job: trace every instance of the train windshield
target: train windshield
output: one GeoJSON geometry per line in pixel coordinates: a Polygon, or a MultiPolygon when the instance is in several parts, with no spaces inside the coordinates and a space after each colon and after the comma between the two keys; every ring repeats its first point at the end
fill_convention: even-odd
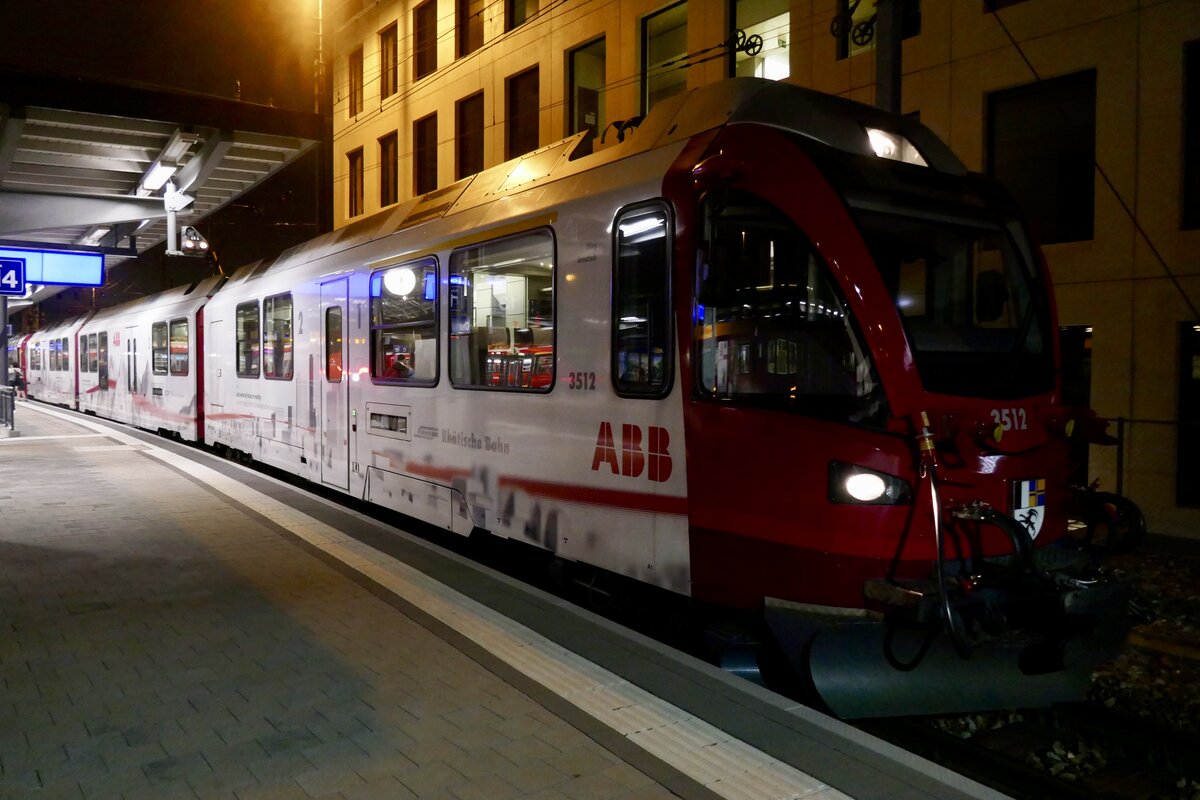
{"type": "Polygon", "coordinates": [[[1009,398],[1024,397],[1049,391],[1054,386],[1053,353],[1048,331],[1049,316],[1043,289],[1004,226],[982,219],[974,220],[957,211],[951,219],[948,215],[869,211],[859,210],[856,214],[869,249],[900,313],[921,380],[928,391],[959,396],[1009,398]]]}
{"type": "Polygon", "coordinates": [[[694,335],[697,392],[706,397],[785,408],[821,418],[879,425],[884,412],[883,395],[871,361],[845,301],[828,269],[806,237],[785,215],[762,199],[745,191],[712,192],[702,203],[701,261],[697,276],[694,335]]]}

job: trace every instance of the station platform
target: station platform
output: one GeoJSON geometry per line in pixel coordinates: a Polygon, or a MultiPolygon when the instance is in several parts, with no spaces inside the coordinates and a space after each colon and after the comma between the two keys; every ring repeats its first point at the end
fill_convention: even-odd
{"type": "Polygon", "coordinates": [[[399,798],[578,800],[737,799],[904,800],[1002,797],[990,789],[379,521],[188,445],[63,410],[23,401],[16,408],[16,434],[0,441],[0,798],[399,798]]]}

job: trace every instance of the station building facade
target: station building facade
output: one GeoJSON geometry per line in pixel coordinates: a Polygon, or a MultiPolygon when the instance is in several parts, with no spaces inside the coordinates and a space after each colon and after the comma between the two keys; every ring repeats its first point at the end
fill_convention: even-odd
{"type": "MultiPolygon", "coordinates": [[[[901,106],[942,137],[970,169],[995,176],[1016,195],[1043,247],[1056,289],[1068,400],[1088,404],[1106,418],[1120,419],[1121,447],[1091,447],[1085,475],[1138,501],[1154,532],[1200,537],[1200,153],[1200,3],[1186,0],[895,0],[903,36],[901,106]]],[[[732,75],[756,75],[871,103],[875,101],[874,0],[347,0],[333,4],[326,22],[332,103],[333,216],[335,228],[586,129],[590,148],[609,147],[660,99],[732,75]]]]}

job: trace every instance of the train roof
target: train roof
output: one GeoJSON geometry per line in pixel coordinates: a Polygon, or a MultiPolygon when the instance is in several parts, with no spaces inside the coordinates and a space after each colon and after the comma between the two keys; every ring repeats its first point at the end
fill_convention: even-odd
{"type": "Polygon", "coordinates": [[[655,149],[683,142],[695,135],[726,125],[759,124],[790,131],[817,145],[875,158],[868,130],[873,128],[904,137],[920,152],[929,168],[949,174],[966,175],[965,167],[942,141],[918,121],[846,99],[791,84],[754,78],[732,78],[697,88],[660,102],[641,123],[628,120],[625,138],[617,144],[586,156],[571,157],[586,134],[581,132],[424,195],[409,200],[284,251],[276,257],[253,262],[237,270],[230,282],[238,283],[255,278],[273,268],[307,263],[385,236],[472,209],[517,193],[655,149]]]}
{"type": "Polygon", "coordinates": [[[121,316],[132,310],[142,310],[155,307],[172,305],[190,299],[201,300],[212,296],[227,279],[222,276],[211,276],[190,284],[170,288],[147,297],[138,298],[113,306],[98,310],[91,322],[97,322],[121,316]]]}

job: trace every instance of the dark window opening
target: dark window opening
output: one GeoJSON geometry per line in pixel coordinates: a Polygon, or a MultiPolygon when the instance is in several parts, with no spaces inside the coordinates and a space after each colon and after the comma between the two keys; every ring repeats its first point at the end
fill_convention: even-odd
{"type": "Polygon", "coordinates": [[[379,34],[381,81],[381,97],[385,99],[398,92],[398,43],[397,26],[394,22],[379,34]]]}
{"type": "Polygon", "coordinates": [[[1200,506],[1200,320],[1180,324],[1179,393],[1178,397],[1179,419],[1176,454],[1176,492],[1177,504],[1183,506],[1200,506]]]}
{"type": "Polygon", "coordinates": [[[348,194],[347,217],[354,217],[362,214],[364,210],[364,190],[363,186],[364,180],[363,153],[361,148],[348,154],[348,181],[347,186],[348,194]]]}
{"type": "Polygon", "coordinates": [[[568,58],[569,79],[568,100],[568,135],[587,130],[587,135],[574,152],[575,157],[590,154],[597,136],[604,130],[605,121],[606,47],[605,38],[600,39],[571,51],[568,58]]]}
{"type": "Polygon", "coordinates": [[[539,69],[535,67],[509,78],[506,82],[507,96],[506,141],[506,160],[537,149],[539,145],[539,69]]]}
{"type": "Polygon", "coordinates": [[[436,0],[427,0],[414,10],[414,79],[420,79],[434,72],[437,67],[437,13],[436,0]]]}
{"type": "Polygon", "coordinates": [[[483,170],[484,136],[484,94],[480,92],[456,103],[456,181],[483,170]]]}
{"type": "Polygon", "coordinates": [[[1200,41],[1186,43],[1184,51],[1184,123],[1182,157],[1182,228],[1186,230],[1200,229],[1200,41]]]}
{"type": "Polygon", "coordinates": [[[987,171],[1013,194],[1042,244],[1089,240],[1093,238],[1095,187],[1095,132],[1096,72],[1092,70],[993,93],[988,96],[987,171]]]}
{"type": "Polygon", "coordinates": [[[414,122],[414,188],[417,196],[436,190],[438,182],[437,147],[437,115],[435,113],[414,122]]]}
{"type": "Polygon", "coordinates": [[[398,199],[398,134],[394,132],[379,139],[380,165],[380,206],[382,207],[396,203],[398,199]]]}
{"type": "Polygon", "coordinates": [[[470,54],[482,47],[484,35],[484,12],[486,5],[485,0],[457,0],[456,34],[457,44],[457,56],[461,58],[470,54]]]}
{"type": "Polygon", "coordinates": [[[348,98],[348,115],[352,117],[362,112],[363,108],[363,52],[361,47],[349,54],[349,66],[348,83],[349,87],[348,98]]]}

